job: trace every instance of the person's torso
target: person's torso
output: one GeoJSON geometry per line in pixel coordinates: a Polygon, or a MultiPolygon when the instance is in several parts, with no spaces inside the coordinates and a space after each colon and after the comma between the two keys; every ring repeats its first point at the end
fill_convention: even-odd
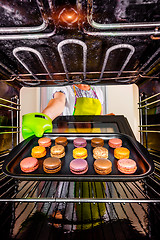
{"type": "Polygon", "coordinates": [[[101,113],[102,108],[100,100],[98,98],[96,93],[92,87],[90,85],[90,89],[88,90],[83,90],[78,87],[75,85],[73,85],[73,89],[75,97],[75,101],[73,115],[100,115],[101,113]]]}

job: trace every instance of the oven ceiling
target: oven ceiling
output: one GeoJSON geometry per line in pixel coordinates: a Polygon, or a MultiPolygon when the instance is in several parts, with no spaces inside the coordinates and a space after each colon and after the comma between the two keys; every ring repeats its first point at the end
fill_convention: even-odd
{"type": "Polygon", "coordinates": [[[80,0],[75,1],[33,0],[1,0],[0,5],[0,76],[0,81],[4,81],[21,86],[48,86],[70,84],[81,82],[106,85],[109,84],[129,84],[134,83],[139,84],[147,79],[155,81],[159,81],[160,57],[160,1],[156,0],[147,1],[139,0],[110,1],[102,0],[90,0],[86,1],[80,0]]]}

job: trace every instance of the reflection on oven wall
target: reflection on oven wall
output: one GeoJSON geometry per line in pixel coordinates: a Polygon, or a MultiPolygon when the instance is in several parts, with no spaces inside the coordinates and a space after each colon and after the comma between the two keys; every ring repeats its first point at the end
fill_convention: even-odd
{"type": "MultiPolygon", "coordinates": [[[[137,104],[139,100],[138,99],[139,91],[137,85],[133,84],[132,85],[126,86],[114,86],[102,86],[103,95],[104,99],[103,112],[104,114],[113,113],[116,115],[124,115],[128,120],[137,140],[140,141],[140,136],[138,131],[139,119],[138,106],[137,104]]],[[[46,87],[38,88],[40,87],[32,88],[23,87],[20,92],[21,111],[21,115],[20,119],[22,122],[22,115],[32,112],[41,112],[47,105],[49,101],[53,96],[53,87],[46,87]]],[[[21,134],[20,138],[21,142],[23,139],[21,134]]]]}

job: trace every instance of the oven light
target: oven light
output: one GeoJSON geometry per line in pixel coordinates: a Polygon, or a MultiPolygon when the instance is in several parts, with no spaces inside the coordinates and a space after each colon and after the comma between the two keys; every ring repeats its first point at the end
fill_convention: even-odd
{"type": "Polygon", "coordinates": [[[59,14],[58,18],[61,23],[65,23],[69,25],[71,25],[77,22],[79,18],[78,15],[77,11],[73,8],[67,9],[68,8],[63,8],[59,14]]]}

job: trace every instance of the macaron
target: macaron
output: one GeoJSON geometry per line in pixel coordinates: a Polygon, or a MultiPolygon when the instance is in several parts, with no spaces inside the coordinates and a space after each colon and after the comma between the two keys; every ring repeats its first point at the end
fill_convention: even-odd
{"type": "Polygon", "coordinates": [[[121,159],[117,161],[117,166],[119,171],[125,174],[131,174],[135,173],[135,172],[137,169],[137,165],[135,161],[131,159],[121,159]]]}
{"type": "Polygon", "coordinates": [[[92,139],[91,140],[91,146],[95,148],[96,147],[103,147],[104,145],[104,140],[101,138],[94,138],[92,139]]]}
{"type": "Polygon", "coordinates": [[[64,146],[60,145],[56,145],[52,147],[51,148],[50,153],[52,157],[63,158],[65,155],[65,150],[64,146]]]}
{"type": "Polygon", "coordinates": [[[77,148],[81,147],[83,148],[86,147],[87,143],[87,142],[84,138],[78,138],[74,139],[73,143],[75,147],[79,147],[77,148]]]}
{"type": "Polygon", "coordinates": [[[47,173],[58,173],[56,172],[60,171],[61,167],[61,160],[59,158],[55,157],[50,157],[46,158],[43,162],[43,170],[47,173]]]}
{"type": "Polygon", "coordinates": [[[24,158],[20,163],[20,167],[23,172],[27,173],[32,172],[36,170],[38,168],[39,164],[37,159],[33,157],[26,157],[28,158],[24,158]]]}
{"type": "Polygon", "coordinates": [[[104,158],[108,158],[108,150],[106,148],[102,147],[97,147],[93,149],[93,156],[95,159],[104,158]]]}
{"type": "Polygon", "coordinates": [[[112,162],[110,160],[103,158],[101,158],[94,161],[94,168],[96,173],[103,175],[109,174],[112,170],[112,162]]]}
{"type": "Polygon", "coordinates": [[[77,159],[78,158],[83,159],[87,158],[88,154],[87,153],[87,149],[85,148],[75,148],[73,151],[73,158],[77,159]]]}
{"type": "Polygon", "coordinates": [[[123,146],[122,145],[122,140],[117,138],[112,138],[114,139],[110,139],[108,143],[111,148],[115,148],[123,146]]]}
{"type": "Polygon", "coordinates": [[[42,137],[44,138],[40,138],[38,141],[39,146],[47,147],[51,146],[51,139],[47,137],[42,137]]]}
{"type": "Polygon", "coordinates": [[[65,147],[66,145],[67,147],[68,141],[66,137],[57,137],[55,140],[55,145],[61,145],[65,147]]]}
{"type": "Polygon", "coordinates": [[[31,152],[31,156],[35,158],[41,158],[45,156],[46,154],[46,148],[42,146],[37,146],[33,147],[31,152]]]}
{"type": "Polygon", "coordinates": [[[74,174],[83,174],[87,172],[88,170],[88,164],[86,160],[84,159],[75,159],[71,161],[70,164],[70,171],[74,174]]]}
{"type": "Polygon", "coordinates": [[[114,157],[118,159],[129,158],[130,152],[127,148],[121,147],[117,148],[115,148],[114,151],[114,157]]]}

